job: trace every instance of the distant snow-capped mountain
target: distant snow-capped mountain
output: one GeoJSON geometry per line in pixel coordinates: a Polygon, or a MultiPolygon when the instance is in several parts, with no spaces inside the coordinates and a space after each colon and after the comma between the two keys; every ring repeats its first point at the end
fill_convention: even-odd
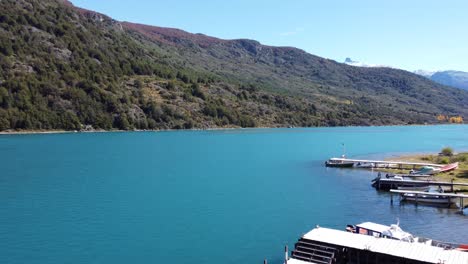
{"type": "Polygon", "coordinates": [[[441,84],[458,88],[466,90],[468,90],[468,72],[456,71],[448,70],[450,71],[437,71],[433,72],[431,71],[418,70],[413,72],[415,73],[430,79],[436,82],[441,84]]]}
{"type": "MultiPolygon", "coordinates": [[[[433,71],[423,70],[418,70],[412,72],[414,73],[423,76],[435,82],[445,85],[455,87],[461,89],[468,90],[468,72],[456,71],[448,70],[450,71],[433,71]]],[[[370,64],[352,60],[351,58],[347,57],[344,62],[344,64],[359,67],[382,67],[393,68],[386,65],[370,64]]]]}

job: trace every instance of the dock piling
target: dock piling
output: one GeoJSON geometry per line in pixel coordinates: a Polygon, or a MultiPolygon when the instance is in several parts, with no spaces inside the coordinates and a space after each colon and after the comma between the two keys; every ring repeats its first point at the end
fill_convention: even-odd
{"type": "Polygon", "coordinates": [[[463,215],[464,205],[464,198],[462,197],[460,197],[460,211],[463,215]]]}
{"type": "Polygon", "coordinates": [[[285,249],[285,259],[284,264],[287,264],[288,258],[288,247],[286,244],[285,249]]]}

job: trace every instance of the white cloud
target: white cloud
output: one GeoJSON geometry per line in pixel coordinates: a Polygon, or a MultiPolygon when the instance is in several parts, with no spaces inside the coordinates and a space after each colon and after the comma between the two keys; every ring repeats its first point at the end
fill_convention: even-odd
{"type": "Polygon", "coordinates": [[[393,68],[393,67],[386,65],[372,64],[356,61],[350,60],[352,59],[347,58],[347,59],[344,63],[352,66],[361,67],[371,67],[369,68],[376,67],[382,67],[393,68]]]}
{"type": "Polygon", "coordinates": [[[429,78],[438,71],[422,70],[421,69],[419,70],[414,71],[415,74],[421,75],[425,77],[429,78]]]}

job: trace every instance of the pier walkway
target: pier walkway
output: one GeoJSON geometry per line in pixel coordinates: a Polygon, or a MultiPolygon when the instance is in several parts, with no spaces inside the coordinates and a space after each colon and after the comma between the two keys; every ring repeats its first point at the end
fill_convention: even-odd
{"type": "Polygon", "coordinates": [[[437,181],[429,180],[405,180],[390,178],[383,178],[379,177],[375,179],[374,178],[372,186],[379,190],[383,190],[388,191],[391,189],[397,189],[400,187],[406,187],[439,186],[450,187],[450,191],[453,192],[454,190],[454,186],[468,187],[468,183],[448,182],[437,181]]]}
{"type": "Polygon", "coordinates": [[[329,160],[337,161],[345,163],[347,162],[362,163],[372,163],[376,164],[393,165],[397,165],[400,169],[404,166],[412,166],[413,168],[425,166],[438,167],[443,167],[447,165],[445,165],[429,163],[413,162],[397,161],[392,161],[372,160],[350,159],[346,158],[332,158],[329,160]]]}

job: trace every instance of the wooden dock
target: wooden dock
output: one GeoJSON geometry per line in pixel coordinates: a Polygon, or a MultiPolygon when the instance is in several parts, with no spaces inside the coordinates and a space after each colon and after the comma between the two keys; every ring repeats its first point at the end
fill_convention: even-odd
{"type": "Polygon", "coordinates": [[[390,179],[384,178],[379,179],[382,183],[395,184],[395,185],[402,184],[413,184],[411,183],[417,184],[421,184],[433,186],[463,186],[468,187],[468,183],[448,182],[435,181],[427,180],[397,180],[389,178],[390,179]]]}
{"type": "Polygon", "coordinates": [[[459,186],[468,187],[468,183],[449,182],[445,182],[428,180],[403,180],[388,178],[376,178],[373,186],[378,190],[386,190],[395,189],[401,186],[439,186],[450,187],[450,189],[453,193],[453,186],[459,186]]]}
{"type": "Polygon", "coordinates": [[[372,160],[351,159],[345,158],[331,158],[330,160],[341,162],[367,163],[372,163],[380,165],[395,165],[399,167],[397,168],[403,168],[403,166],[406,166],[413,167],[413,169],[417,167],[429,166],[434,167],[442,167],[447,165],[445,165],[429,163],[413,162],[399,161],[392,161],[372,160]]]}

